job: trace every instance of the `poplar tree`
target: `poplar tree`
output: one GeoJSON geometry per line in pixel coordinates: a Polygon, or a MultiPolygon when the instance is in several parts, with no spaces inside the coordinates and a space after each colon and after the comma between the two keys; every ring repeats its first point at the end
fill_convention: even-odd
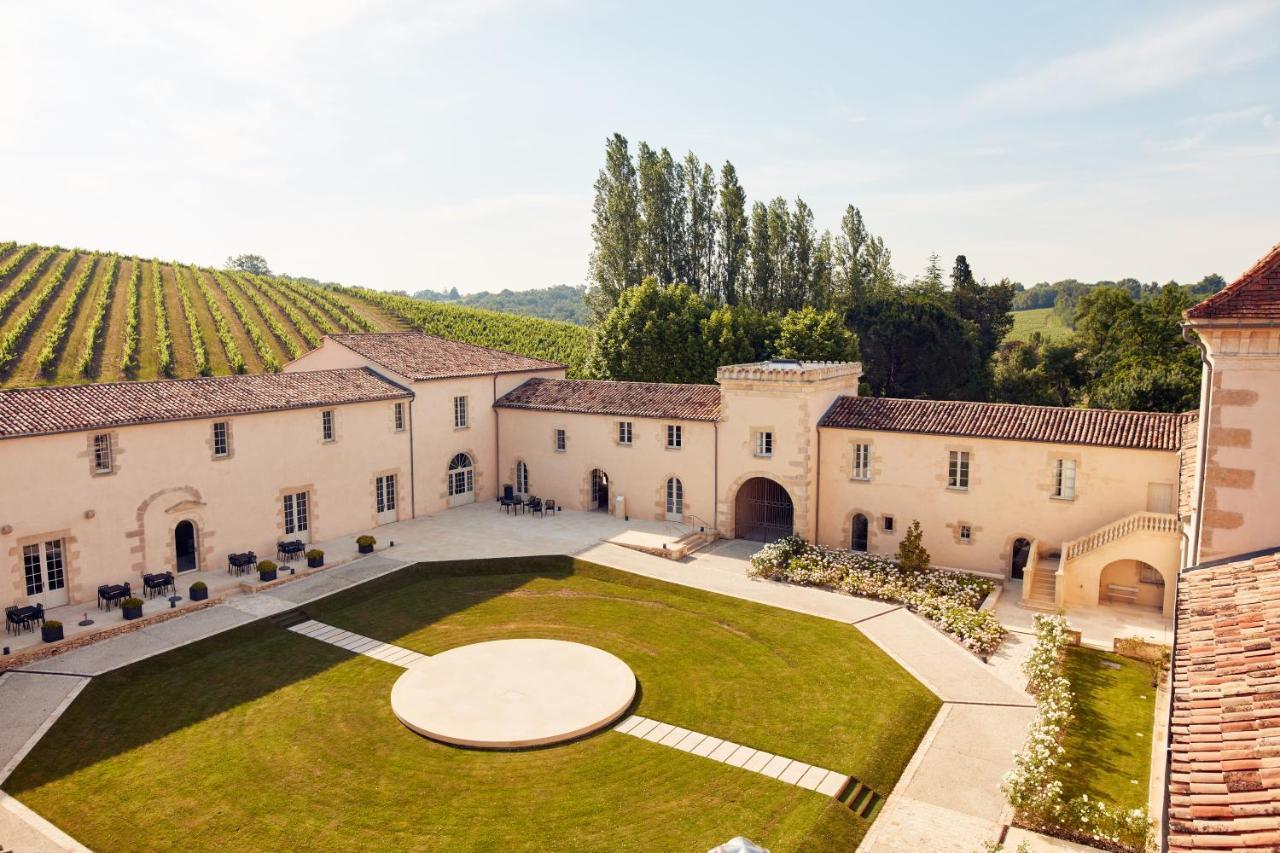
{"type": "Polygon", "coordinates": [[[726,161],[721,170],[719,194],[719,210],[716,217],[719,263],[719,289],[724,302],[731,305],[737,304],[747,283],[749,233],[746,212],[746,196],[735,169],[731,162],[726,161]]]}
{"type": "Polygon", "coordinates": [[[594,248],[590,260],[591,275],[595,286],[586,298],[594,317],[599,320],[611,310],[624,290],[639,283],[640,277],[637,263],[640,235],[638,203],[637,173],[629,152],[627,139],[616,133],[606,141],[606,161],[595,182],[594,218],[592,229],[594,248]]]}
{"type": "Polygon", "coordinates": [[[716,214],[716,185],[714,173],[710,166],[703,163],[690,151],[684,160],[683,171],[685,182],[684,200],[686,208],[684,227],[685,271],[684,281],[706,298],[719,299],[715,282],[716,214]]]}
{"type": "Polygon", "coordinates": [[[772,299],[777,273],[771,257],[770,244],[769,212],[767,207],[762,201],[757,201],[752,204],[750,224],[750,286],[748,292],[748,303],[759,310],[766,311],[772,308],[772,299]]]}
{"type": "Polygon", "coordinates": [[[858,208],[849,204],[842,218],[840,233],[835,240],[833,264],[833,282],[836,302],[846,310],[864,300],[870,285],[870,275],[868,254],[871,249],[869,237],[863,218],[858,208]]]}

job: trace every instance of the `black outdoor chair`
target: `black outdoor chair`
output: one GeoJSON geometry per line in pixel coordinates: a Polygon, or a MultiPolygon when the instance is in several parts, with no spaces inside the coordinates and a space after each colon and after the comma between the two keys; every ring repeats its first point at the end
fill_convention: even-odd
{"type": "Polygon", "coordinates": [[[558,512],[558,508],[554,499],[545,499],[543,507],[543,512],[544,518],[547,513],[554,513],[558,512]]]}
{"type": "Polygon", "coordinates": [[[232,553],[228,554],[228,574],[239,575],[252,572],[257,566],[257,559],[256,554],[252,551],[241,553],[232,553]]]}
{"type": "Polygon", "coordinates": [[[144,583],[145,593],[149,598],[153,598],[167,591],[172,593],[175,587],[174,577],[171,572],[162,572],[164,573],[144,574],[143,579],[144,583]]]}
{"type": "Polygon", "coordinates": [[[305,550],[305,545],[301,540],[279,541],[277,547],[277,560],[281,562],[288,562],[301,557],[305,550]]]}
{"type": "Polygon", "coordinates": [[[534,514],[544,514],[544,505],[542,500],[534,496],[530,496],[526,503],[526,507],[529,513],[534,514]]]}
{"type": "Polygon", "coordinates": [[[131,593],[130,585],[127,581],[124,585],[102,585],[98,587],[98,603],[100,608],[109,610],[113,604],[115,604],[126,598],[130,597],[131,593]]]}
{"type": "Polygon", "coordinates": [[[509,512],[513,506],[515,501],[515,497],[513,487],[509,484],[504,484],[502,494],[498,497],[499,508],[505,512],[509,512]]]}
{"type": "Polygon", "coordinates": [[[35,624],[43,625],[45,621],[45,611],[43,603],[38,603],[32,608],[27,608],[28,612],[27,617],[27,626],[33,630],[35,624]]]}
{"type": "Polygon", "coordinates": [[[5,609],[6,615],[6,633],[19,633],[28,625],[27,612],[31,609],[26,607],[10,606],[5,609]]]}

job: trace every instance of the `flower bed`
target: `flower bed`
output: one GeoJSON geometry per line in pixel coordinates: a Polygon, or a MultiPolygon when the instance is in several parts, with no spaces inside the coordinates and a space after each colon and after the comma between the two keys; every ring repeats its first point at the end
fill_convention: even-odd
{"type": "Polygon", "coordinates": [[[1070,683],[1062,674],[1062,658],[1069,639],[1066,621],[1062,615],[1041,615],[1035,617],[1036,643],[1022,670],[1028,677],[1028,688],[1037,698],[1037,712],[1024,747],[1015,757],[1014,769],[1005,777],[1002,787],[1010,803],[1016,809],[1016,823],[1028,829],[1117,851],[1147,851],[1151,842],[1150,822],[1146,809],[1121,809],[1083,795],[1067,800],[1055,772],[1064,761],[1063,732],[1072,719],[1073,696],[1070,683]]]}
{"type": "Polygon", "coordinates": [[[787,537],[763,547],[752,559],[752,576],[804,585],[837,589],[852,595],[905,605],[985,659],[999,647],[1007,633],[993,613],[977,609],[994,587],[993,581],[963,573],[933,570],[907,571],[892,560],[863,553],[811,545],[796,537],[787,537]]]}

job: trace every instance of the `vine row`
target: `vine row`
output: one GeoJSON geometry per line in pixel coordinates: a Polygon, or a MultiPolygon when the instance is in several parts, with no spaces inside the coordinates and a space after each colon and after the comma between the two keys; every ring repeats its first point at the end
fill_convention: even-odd
{"type": "Polygon", "coordinates": [[[126,375],[135,367],[139,344],[139,328],[141,276],[141,260],[134,257],[131,261],[132,271],[127,293],[126,320],[120,365],[121,372],[126,375]]]}
{"type": "Polygon", "coordinates": [[[211,287],[198,269],[192,267],[192,273],[213,318],[218,336],[222,344],[230,366],[233,373],[244,373],[246,369],[244,358],[234,340],[229,323],[217,303],[211,287]]]}
{"type": "Polygon", "coordinates": [[[193,352],[194,368],[197,375],[206,376],[210,374],[210,370],[207,351],[201,331],[198,317],[195,310],[185,276],[190,274],[188,270],[174,263],[173,268],[175,282],[178,292],[183,314],[189,331],[193,352]]]}
{"type": "Polygon", "coordinates": [[[288,353],[290,360],[296,359],[302,355],[304,351],[299,345],[296,339],[280,321],[258,289],[247,283],[243,277],[227,274],[227,278],[252,302],[274,336],[288,353]]]}
{"type": "Polygon", "coordinates": [[[158,259],[153,259],[151,263],[152,279],[152,290],[154,303],[156,332],[155,345],[160,376],[170,376],[173,372],[173,345],[168,316],[164,298],[164,288],[158,259]]]}
{"type": "Polygon", "coordinates": [[[37,368],[40,374],[47,376],[51,374],[56,365],[56,360],[62,349],[62,345],[73,321],[81,299],[89,285],[99,261],[96,254],[88,261],[73,287],[52,327],[47,330],[43,345],[37,357],[37,368]]]}
{"type": "Polygon", "coordinates": [[[258,354],[266,371],[277,372],[280,366],[266,339],[244,303],[235,292],[229,281],[223,273],[214,271],[213,276],[220,289],[226,297],[258,354]]]}
{"type": "Polygon", "coordinates": [[[10,305],[37,280],[49,261],[54,255],[55,249],[51,248],[43,251],[34,264],[17,279],[10,287],[0,294],[0,319],[2,319],[10,305]]]}
{"type": "Polygon", "coordinates": [[[32,324],[37,321],[51,297],[64,282],[69,267],[77,254],[74,250],[63,255],[54,267],[50,275],[0,342],[0,373],[7,373],[18,354],[18,347],[23,341],[32,324]]]}
{"type": "Polygon", "coordinates": [[[108,264],[103,283],[96,297],[88,325],[84,332],[81,349],[74,368],[77,377],[87,377],[94,360],[98,341],[104,324],[117,276],[120,260],[119,255],[112,255],[108,264]]]}

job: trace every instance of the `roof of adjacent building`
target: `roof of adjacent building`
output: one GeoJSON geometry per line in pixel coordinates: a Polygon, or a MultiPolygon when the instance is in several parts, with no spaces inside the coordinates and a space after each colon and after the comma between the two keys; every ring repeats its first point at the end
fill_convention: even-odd
{"type": "Polygon", "coordinates": [[[714,421],[719,415],[721,394],[719,387],[713,385],[532,378],[494,402],[495,407],[638,417],[714,421]]]}
{"type": "Polygon", "coordinates": [[[412,381],[562,368],[562,364],[452,340],[418,331],[408,332],[332,334],[330,338],[366,358],[412,381]]]}
{"type": "Polygon", "coordinates": [[[964,436],[981,438],[1173,451],[1181,449],[1183,425],[1197,418],[1197,412],[1173,414],[975,402],[842,396],[837,398],[819,422],[819,427],[964,436]]]}
{"type": "Polygon", "coordinates": [[[1187,310],[1184,315],[1189,319],[1227,319],[1280,320],[1280,244],[1277,244],[1252,267],[1227,287],[1187,310]]]}
{"type": "Polygon", "coordinates": [[[1173,677],[1173,706],[1170,733],[1169,848],[1176,851],[1273,851],[1280,847],[1280,731],[1280,554],[1274,553],[1219,565],[1185,570],[1179,578],[1178,617],[1173,677]]]}
{"type": "Polygon", "coordinates": [[[237,415],[411,397],[408,391],[365,367],[302,372],[254,374],[175,380],[125,382],[19,389],[0,391],[0,438],[95,430],[140,424],[237,415]]]}

